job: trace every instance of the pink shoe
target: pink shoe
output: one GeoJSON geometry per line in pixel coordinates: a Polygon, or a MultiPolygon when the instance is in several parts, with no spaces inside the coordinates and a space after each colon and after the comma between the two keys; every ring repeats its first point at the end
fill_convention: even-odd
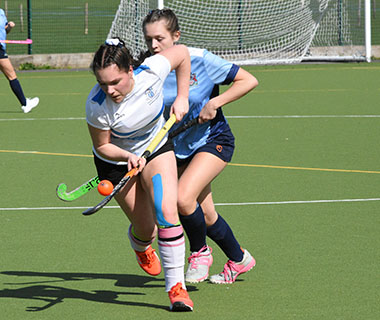
{"type": "Polygon", "coordinates": [[[188,263],[189,263],[187,271],[185,275],[185,281],[191,283],[198,283],[203,281],[208,278],[209,272],[209,267],[213,264],[212,250],[209,246],[204,246],[197,252],[193,252],[188,259],[188,263]]]}
{"type": "Polygon", "coordinates": [[[239,263],[230,260],[225,264],[224,269],[221,273],[214,275],[210,277],[210,282],[217,284],[227,284],[235,282],[236,278],[241,274],[247,272],[253,268],[256,264],[255,260],[248,251],[244,249],[244,253],[243,260],[239,263]]]}

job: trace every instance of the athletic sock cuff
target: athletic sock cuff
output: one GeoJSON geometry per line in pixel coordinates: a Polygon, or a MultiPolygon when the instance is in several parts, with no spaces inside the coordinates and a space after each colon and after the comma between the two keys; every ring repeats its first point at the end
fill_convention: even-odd
{"type": "Polygon", "coordinates": [[[134,233],[132,224],[131,224],[128,230],[128,236],[130,240],[140,246],[148,246],[153,243],[154,239],[154,238],[149,241],[144,241],[138,238],[134,233]]]}
{"type": "Polygon", "coordinates": [[[183,228],[182,225],[178,225],[180,226],[176,226],[167,228],[159,228],[158,231],[158,236],[159,240],[164,241],[174,241],[179,239],[183,237],[184,236],[183,232],[183,228]]]}

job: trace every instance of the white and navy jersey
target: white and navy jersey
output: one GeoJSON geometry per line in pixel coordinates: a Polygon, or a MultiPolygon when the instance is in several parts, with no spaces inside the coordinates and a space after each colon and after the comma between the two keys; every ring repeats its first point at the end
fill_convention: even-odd
{"type": "MultiPolygon", "coordinates": [[[[7,33],[5,28],[8,23],[7,18],[3,10],[1,8],[0,11],[0,40],[6,40],[7,33]]],[[[4,43],[0,43],[0,47],[1,45],[5,51],[6,48],[6,44],[4,43]]]]}
{"type": "MultiPolygon", "coordinates": [[[[239,68],[238,66],[221,58],[205,49],[189,48],[191,60],[191,69],[189,99],[189,111],[180,123],[174,125],[171,130],[174,130],[180,126],[198,116],[201,110],[211,98],[218,94],[218,84],[230,84],[234,79],[239,68]]],[[[221,108],[218,108],[216,117],[210,122],[205,123],[201,125],[193,126],[177,136],[173,138],[176,157],[184,159],[192,155],[198,149],[223,131],[228,124],[222,112],[221,108]]],[[[164,102],[166,110],[166,115],[176,97],[177,91],[175,71],[172,71],[166,80],[164,86],[164,102]]]]}
{"type": "MultiPolygon", "coordinates": [[[[124,99],[121,103],[114,103],[111,98],[105,94],[98,84],[92,89],[87,99],[86,106],[86,119],[88,124],[101,130],[111,130],[111,143],[123,149],[140,156],[145,150],[153,138],[163,126],[165,122],[163,114],[164,109],[163,100],[163,84],[171,69],[170,62],[163,56],[159,54],[148,58],[134,71],[134,86],[132,90],[124,99]]],[[[104,161],[116,164],[125,164],[125,162],[117,162],[106,159],[97,154],[95,149],[93,148],[95,155],[104,161]]],[[[167,138],[166,136],[157,147],[156,150],[166,142],[167,138]]]]}

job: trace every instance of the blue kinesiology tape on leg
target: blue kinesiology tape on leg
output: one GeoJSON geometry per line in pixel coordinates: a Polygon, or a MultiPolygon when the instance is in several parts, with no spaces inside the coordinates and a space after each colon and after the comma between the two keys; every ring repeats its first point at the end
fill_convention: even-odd
{"type": "Polygon", "coordinates": [[[166,228],[175,226],[165,220],[162,210],[163,192],[163,188],[161,175],[160,174],[156,174],[156,175],[152,177],[154,196],[154,204],[155,208],[156,216],[159,226],[160,227],[166,228]]]}

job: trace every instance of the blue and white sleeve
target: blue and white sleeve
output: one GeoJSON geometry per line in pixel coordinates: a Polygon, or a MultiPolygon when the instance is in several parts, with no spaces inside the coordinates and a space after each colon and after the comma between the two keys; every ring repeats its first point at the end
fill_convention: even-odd
{"type": "Polygon", "coordinates": [[[98,129],[103,130],[109,130],[110,128],[107,120],[107,116],[104,111],[104,109],[102,105],[105,99],[105,94],[97,84],[92,90],[89,95],[86,102],[86,120],[89,125],[98,129]]]}
{"type": "Polygon", "coordinates": [[[208,51],[204,50],[203,58],[205,67],[209,77],[216,84],[228,84],[232,83],[240,67],[208,51]]]}

